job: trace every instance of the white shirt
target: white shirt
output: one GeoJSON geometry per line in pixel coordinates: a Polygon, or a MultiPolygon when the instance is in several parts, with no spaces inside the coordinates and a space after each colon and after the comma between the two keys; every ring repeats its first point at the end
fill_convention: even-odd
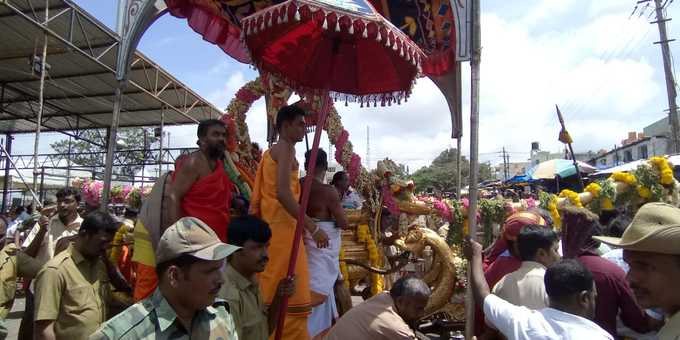
{"type": "Polygon", "coordinates": [[[551,308],[545,308],[537,311],[514,305],[490,293],[484,300],[483,308],[487,320],[509,340],[528,340],[555,339],[566,340],[570,339],[579,340],[613,340],[613,337],[593,322],[582,317],[564,312],[551,308]]]}
{"type": "Polygon", "coordinates": [[[544,279],[546,268],[540,263],[532,261],[523,261],[519,269],[504,276],[493,288],[493,294],[517,306],[524,306],[530,309],[538,310],[548,307],[549,301],[545,288],[544,279]]]}
{"type": "Polygon", "coordinates": [[[343,198],[341,203],[343,208],[348,209],[361,209],[363,204],[361,198],[358,193],[356,193],[353,189],[349,188],[348,189],[343,198]]]}
{"type": "MultiPolygon", "coordinates": [[[[50,220],[48,232],[45,235],[37,254],[36,259],[44,263],[50,260],[54,255],[54,251],[58,240],[62,238],[76,235],[83,220],[78,214],[76,219],[67,226],[62,223],[57,214],[50,220]]],[[[39,223],[36,223],[25,240],[22,245],[23,248],[27,248],[32,242],[37,235],[40,229],[39,223]]]]}

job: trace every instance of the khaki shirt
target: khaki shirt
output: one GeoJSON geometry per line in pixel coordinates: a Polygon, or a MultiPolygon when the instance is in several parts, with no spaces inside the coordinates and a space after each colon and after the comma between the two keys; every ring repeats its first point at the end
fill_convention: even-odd
{"type": "MultiPolygon", "coordinates": [[[[45,263],[54,257],[54,253],[57,241],[62,238],[76,235],[82,222],[82,218],[78,215],[74,221],[67,226],[64,225],[58,215],[56,215],[50,220],[48,232],[46,233],[35,258],[42,263],[45,263]]],[[[41,228],[37,222],[33,227],[22,245],[23,248],[27,248],[33,241],[41,228]]]]}
{"type": "Polygon", "coordinates": [[[667,319],[665,325],[659,331],[657,335],[659,340],[680,340],[680,312],[676,312],[675,314],[667,319]]]}
{"type": "Polygon", "coordinates": [[[325,340],[357,340],[361,339],[382,340],[416,340],[415,333],[406,323],[397,312],[394,306],[394,301],[389,293],[385,292],[377,295],[366,301],[354,307],[341,317],[328,334],[325,340]]]}
{"type": "Polygon", "coordinates": [[[227,264],[223,277],[225,282],[218,294],[219,297],[227,301],[236,326],[236,330],[241,340],[265,340],[269,338],[268,320],[260,291],[259,284],[246,278],[234,269],[231,265],[227,264]]]}
{"type": "Polygon", "coordinates": [[[192,328],[188,333],[181,324],[174,310],[157,288],[151,296],[130,307],[107,322],[97,331],[88,338],[92,340],[112,339],[141,340],[169,339],[178,340],[198,339],[203,340],[238,340],[235,329],[234,322],[228,310],[229,306],[224,300],[218,299],[210,306],[196,313],[192,321],[192,328]]]}
{"type": "Polygon", "coordinates": [[[13,244],[9,244],[0,251],[0,320],[6,318],[12,307],[15,298],[17,274],[16,257],[9,254],[8,252],[16,250],[16,246],[13,244]]]}
{"type": "Polygon", "coordinates": [[[493,288],[492,293],[505,300],[517,306],[524,306],[530,309],[537,310],[549,307],[549,301],[544,282],[544,276],[546,271],[546,267],[540,263],[532,261],[523,261],[519,269],[504,276],[493,288]]]}
{"type": "Polygon", "coordinates": [[[73,340],[86,338],[95,331],[106,319],[106,303],[110,289],[109,279],[105,264],[100,260],[93,261],[86,259],[71,244],[68,249],[60,253],[47,263],[39,273],[36,280],[35,307],[35,320],[55,320],[54,331],[57,339],[73,340]]]}

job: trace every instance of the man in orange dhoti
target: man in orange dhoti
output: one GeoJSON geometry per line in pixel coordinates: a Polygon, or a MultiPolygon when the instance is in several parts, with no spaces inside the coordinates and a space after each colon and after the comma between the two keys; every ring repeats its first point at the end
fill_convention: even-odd
{"type": "MultiPolygon", "coordinates": [[[[304,111],[296,106],[287,106],[279,110],[276,119],[276,127],[279,134],[279,141],[266,151],[258,167],[252,198],[250,213],[258,216],[268,223],[272,231],[272,236],[269,249],[270,260],[265,270],[260,277],[260,282],[263,298],[266,305],[270,305],[275,295],[279,281],[286,277],[296,226],[296,218],[300,209],[298,202],[300,187],[298,179],[299,165],[295,158],[295,144],[303,140],[305,132],[304,111]]],[[[301,243],[296,262],[295,272],[296,288],[294,295],[290,297],[283,332],[283,339],[308,340],[307,318],[311,312],[310,284],[305,246],[301,243]]],[[[317,227],[312,219],[305,215],[305,229],[321,249],[328,246],[328,237],[324,231],[317,227]]]]}
{"type": "Polygon", "coordinates": [[[155,274],[155,248],[164,230],[182,217],[189,216],[198,218],[213,229],[222,242],[226,242],[227,228],[233,189],[233,185],[224,169],[223,158],[225,157],[227,130],[225,124],[219,120],[209,119],[200,122],[197,130],[199,150],[195,152],[177,159],[169,188],[165,187],[165,181],[160,181],[155,185],[150,198],[142,209],[135,231],[135,252],[132,260],[137,263],[137,279],[133,300],[138,301],[147,297],[154,291],[157,285],[157,278],[155,274]],[[167,198],[167,212],[163,201],[163,197],[167,198]],[[167,197],[164,196],[167,189],[167,197]]]}

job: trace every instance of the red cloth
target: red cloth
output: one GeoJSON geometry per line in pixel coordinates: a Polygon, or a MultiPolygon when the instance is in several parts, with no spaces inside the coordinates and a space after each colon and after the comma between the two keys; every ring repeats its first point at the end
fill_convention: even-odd
{"type": "Polygon", "coordinates": [[[619,313],[624,324],[631,329],[639,333],[645,333],[649,331],[646,320],[645,313],[637,303],[630,287],[626,280],[624,271],[611,261],[591,253],[587,253],[578,257],[577,260],[590,270],[593,275],[597,290],[596,310],[594,322],[612,335],[616,335],[616,318],[619,313]]]}
{"type": "Polygon", "coordinates": [[[485,257],[484,264],[488,266],[492,264],[499,256],[508,249],[508,240],[515,241],[521,230],[525,225],[534,224],[545,226],[547,222],[541,216],[533,212],[525,211],[521,212],[518,212],[511,215],[506,219],[503,226],[502,235],[493,245],[488,256],[485,257]]]}
{"type": "MultiPolygon", "coordinates": [[[[183,212],[183,216],[188,216],[195,217],[204,222],[213,229],[222,242],[226,242],[227,238],[227,227],[230,221],[230,216],[229,214],[233,190],[233,184],[230,180],[226,172],[222,161],[216,161],[215,171],[211,174],[196,181],[182,199],[181,205],[183,212]]],[[[173,182],[175,175],[178,171],[173,172],[173,182]]],[[[178,165],[181,167],[183,165],[181,161],[178,165]]]]}

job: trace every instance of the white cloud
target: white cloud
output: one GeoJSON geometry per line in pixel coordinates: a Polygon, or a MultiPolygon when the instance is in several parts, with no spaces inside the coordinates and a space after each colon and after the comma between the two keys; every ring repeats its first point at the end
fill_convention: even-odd
{"type": "MultiPolygon", "coordinates": [[[[512,152],[512,161],[523,161],[527,157],[531,142],[539,141],[543,150],[560,151],[564,147],[556,140],[559,128],[554,105],[559,104],[575,142],[576,151],[597,150],[611,147],[622,139],[629,130],[640,130],[646,125],[662,117],[666,105],[657,47],[650,44],[655,38],[654,28],[643,18],[628,18],[634,4],[616,0],[536,0],[519,2],[499,1],[492,5],[494,10],[483,13],[482,24],[483,50],[481,75],[480,130],[480,161],[500,162],[497,153],[503,147],[512,152]]],[[[373,165],[381,158],[388,157],[409,165],[412,171],[429,163],[441,150],[456,145],[449,137],[451,126],[447,105],[439,89],[428,79],[419,79],[408,102],[399,106],[361,108],[355,104],[336,103],[356,152],[365,160],[366,154],[366,127],[370,125],[371,159],[373,165]]],[[[222,109],[226,106],[240,86],[252,78],[252,72],[231,62],[218,63],[210,72],[212,77],[223,77],[226,81],[206,97],[222,109]]],[[[252,139],[266,145],[266,120],[263,99],[254,104],[247,117],[252,139]]],[[[469,84],[466,80],[463,93],[464,129],[463,150],[466,154],[469,147],[469,84]]],[[[469,79],[469,65],[463,64],[464,79],[469,79]]],[[[298,159],[304,154],[304,142],[298,147],[298,159]]],[[[327,149],[328,143],[324,134],[321,145],[327,149]]]]}

